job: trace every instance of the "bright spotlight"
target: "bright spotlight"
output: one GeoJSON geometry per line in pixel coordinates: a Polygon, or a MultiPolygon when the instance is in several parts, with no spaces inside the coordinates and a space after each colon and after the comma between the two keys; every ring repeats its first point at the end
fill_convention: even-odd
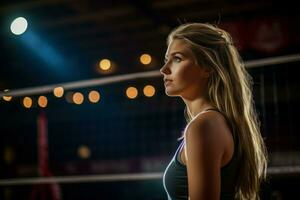
{"type": "Polygon", "coordinates": [[[10,28],[13,34],[14,33],[16,35],[20,35],[24,33],[26,31],[28,24],[26,19],[22,17],[19,17],[15,19],[11,24],[10,28]]]}

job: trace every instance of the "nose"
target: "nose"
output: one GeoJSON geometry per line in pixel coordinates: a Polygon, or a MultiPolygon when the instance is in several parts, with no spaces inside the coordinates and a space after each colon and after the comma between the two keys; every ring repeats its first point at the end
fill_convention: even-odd
{"type": "Polygon", "coordinates": [[[167,64],[166,64],[163,66],[162,67],[160,70],[160,72],[163,76],[164,75],[170,74],[170,71],[168,67],[167,68],[167,64]]]}

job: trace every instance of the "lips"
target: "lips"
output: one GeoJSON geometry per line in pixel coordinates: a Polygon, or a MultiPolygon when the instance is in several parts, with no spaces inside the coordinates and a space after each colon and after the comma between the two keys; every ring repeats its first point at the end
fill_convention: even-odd
{"type": "Polygon", "coordinates": [[[170,84],[171,84],[172,80],[166,79],[164,79],[164,85],[166,86],[170,84]]]}

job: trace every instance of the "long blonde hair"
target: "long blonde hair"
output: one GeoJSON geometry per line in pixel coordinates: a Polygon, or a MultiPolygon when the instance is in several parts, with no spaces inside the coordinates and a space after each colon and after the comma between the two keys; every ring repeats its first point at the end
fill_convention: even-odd
{"type": "MultiPolygon", "coordinates": [[[[255,108],[252,93],[252,78],[246,70],[243,62],[237,50],[234,45],[230,34],[214,25],[201,23],[187,23],[176,27],[168,36],[168,45],[175,39],[179,39],[183,40],[189,44],[194,55],[198,65],[206,68],[210,71],[210,75],[207,86],[208,86],[207,96],[211,104],[220,111],[225,114],[233,130],[234,135],[238,141],[238,157],[239,169],[235,187],[236,195],[236,199],[259,199],[259,191],[261,182],[266,179],[267,161],[267,150],[260,132],[260,123],[255,108]]],[[[187,111],[188,121],[192,118],[187,111]]]]}

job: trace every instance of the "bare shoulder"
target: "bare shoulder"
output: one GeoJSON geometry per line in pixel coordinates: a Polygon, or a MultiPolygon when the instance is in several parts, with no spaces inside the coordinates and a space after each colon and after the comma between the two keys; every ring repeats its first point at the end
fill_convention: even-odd
{"type": "Polygon", "coordinates": [[[187,169],[188,178],[189,196],[199,199],[219,199],[221,180],[221,168],[224,164],[224,157],[226,150],[226,131],[227,127],[225,119],[221,114],[214,111],[209,111],[200,114],[191,121],[186,128],[185,133],[185,141],[184,156],[187,169]]]}
{"type": "Polygon", "coordinates": [[[204,151],[209,151],[213,154],[223,155],[228,147],[228,141],[230,140],[231,134],[230,130],[224,117],[219,113],[215,111],[209,111],[204,113],[203,113],[198,116],[189,123],[186,128],[185,133],[186,145],[198,152],[203,150],[204,151]]]}
{"type": "Polygon", "coordinates": [[[186,137],[205,137],[222,136],[226,131],[230,131],[227,123],[223,115],[215,111],[208,111],[201,114],[191,121],[187,126],[185,131],[186,137]]]}

